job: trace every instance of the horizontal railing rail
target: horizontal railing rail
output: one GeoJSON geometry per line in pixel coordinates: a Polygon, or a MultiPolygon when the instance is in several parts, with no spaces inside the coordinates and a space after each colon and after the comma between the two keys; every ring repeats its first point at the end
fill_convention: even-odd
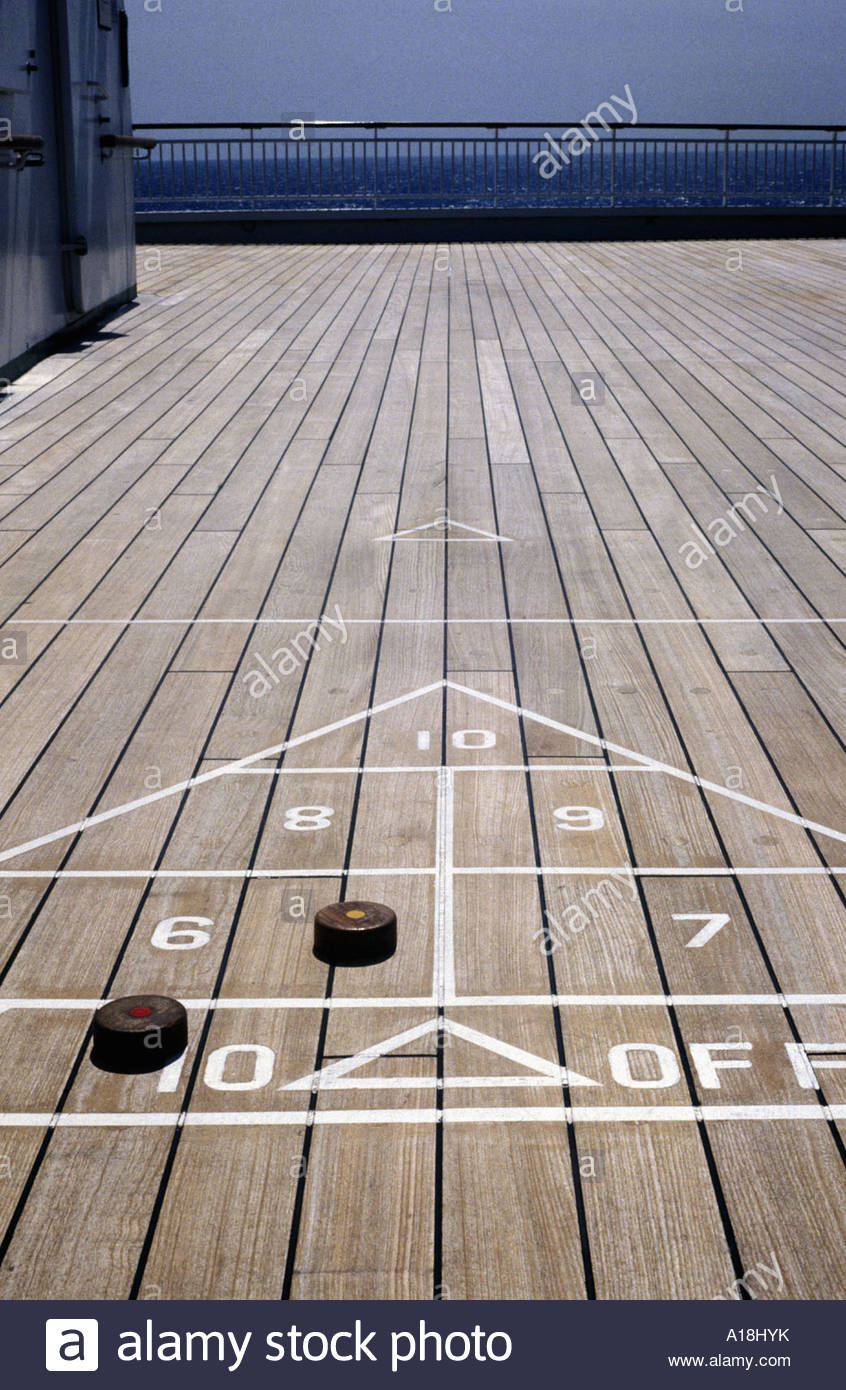
{"type": "Polygon", "coordinates": [[[822,126],[611,122],[601,119],[567,123],[327,121],[138,123],[135,132],[157,132],[155,150],[135,167],[136,204],[139,211],[348,210],[496,208],[793,207],[841,207],[846,205],[846,125],[822,126]]]}

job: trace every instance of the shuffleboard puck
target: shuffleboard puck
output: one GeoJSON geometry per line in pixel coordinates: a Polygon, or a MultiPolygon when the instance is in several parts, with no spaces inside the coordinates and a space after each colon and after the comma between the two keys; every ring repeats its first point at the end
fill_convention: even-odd
{"type": "Polygon", "coordinates": [[[110,1072],[132,1074],[151,1072],[161,1069],[184,1051],[188,1040],[187,1016],[185,1008],[178,1000],[158,995],[141,995],[126,997],[111,1001],[98,1009],[94,1016],[92,1062],[99,1069],[110,1072]]]}
{"type": "Polygon", "coordinates": [[[317,911],[314,922],[314,955],[326,964],[355,965],[374,964],[385,960],[395,953],[397,942],[397,916],[390,907],[378,903],[359,901],[349,901],[325,906],[317,911]]]}

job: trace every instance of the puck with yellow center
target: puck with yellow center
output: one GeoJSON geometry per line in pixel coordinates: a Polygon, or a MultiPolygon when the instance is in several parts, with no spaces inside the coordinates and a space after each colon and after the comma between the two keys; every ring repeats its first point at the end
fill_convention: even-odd
{"type": "Polygon", "coordinates": [[[179,1056],[186,1048],[188,1039],[187,1016],[185,1008],[178,1000],[159,995],[141,995],[126,997],[111,1001],[97,1010],[94,1017],[91,1062],[101,1070],[118,1073],[135,1074],[159,1070],[179,1056]]]}
{"type": "Polygon", "coordinates": [[[378,903],[359,901],[349,901],[326,906],[316,912],[314,924],[314,955],[327,964],[352,965],[374,964],[386,960],[395,953],[397,942],[397,916],[390,907],[378,903]]]}

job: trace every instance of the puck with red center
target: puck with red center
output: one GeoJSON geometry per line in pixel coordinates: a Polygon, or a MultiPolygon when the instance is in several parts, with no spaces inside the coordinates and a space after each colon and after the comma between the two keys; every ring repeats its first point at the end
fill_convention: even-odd
{"type": "Polygon", "coordinates": [[[159,1070],[179,1056],[187,1047],[188,1035],[186,1010],[178,1000],[159,995],[128,996],[111,1001],[97,1010],[94,1017],[92,1063],[102,1070],[116,1073],[137,1074],[159,1070]]]}
{"type": "Polygon", "coordinates": [[[397,919],[393,909],[382,904],[360,901],[350,901],[330,905],[317,910],[314,923],[314,955],[326,964],[349,965],[373,964],[386,960],[395,953],[397,942],[397,919]]]}

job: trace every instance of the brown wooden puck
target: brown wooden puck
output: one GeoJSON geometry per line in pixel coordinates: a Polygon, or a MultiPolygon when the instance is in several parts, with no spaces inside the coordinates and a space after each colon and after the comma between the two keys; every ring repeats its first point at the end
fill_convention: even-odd
{"type": "Polygon", "coordinates": [[[103,1071],[134,1074],[159,1070],[180,1055],[186,1048],[188,1039],[187,1016],[185,1008],[178,1000],[159,995],[141,995],[126,997],[111,1001],[97,1010],[94,1017],[92,1063],[103,1071]]]}
{"type": "Polygon", "coordinates": [[[373,964],[387,959],[395,952],[397,943],[397,917],[392,909],[382,904],[362,901],[348,901],[327,906],[317,910],[314,923],[314,954],[325,963],[346,965],[373,964]]]}

